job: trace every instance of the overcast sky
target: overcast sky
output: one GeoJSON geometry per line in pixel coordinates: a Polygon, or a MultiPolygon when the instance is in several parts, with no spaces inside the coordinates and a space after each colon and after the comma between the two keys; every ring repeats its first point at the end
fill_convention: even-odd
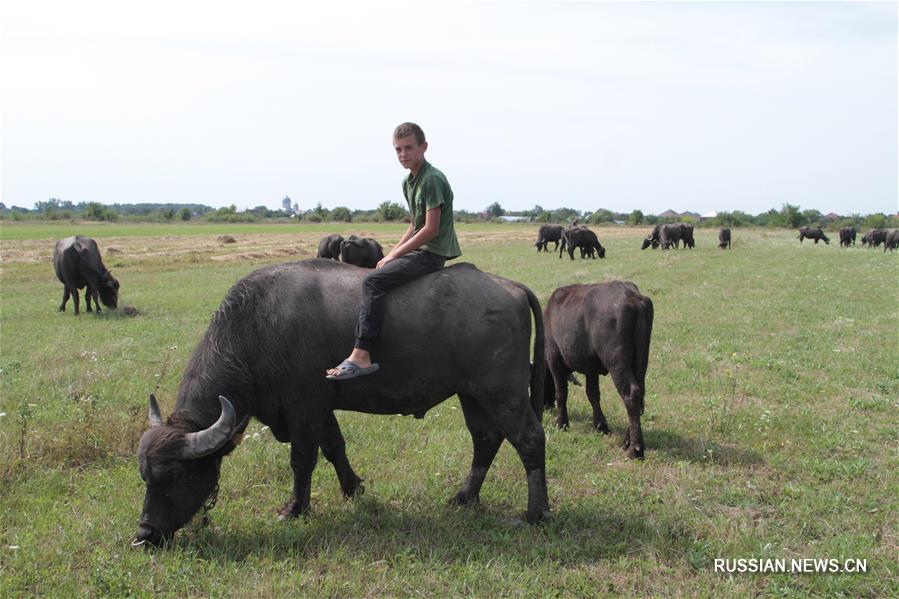
{"type": "Polygon", "coordinates": [[[446,174],[455,192],[455,208],[477,211],[496,201],[510,210],[566,206],[583,210],[741,210],[755,214],[787,202],[829,213],[897,211],[897,6],[895,2],[510,3],[353,5],[333,3],[312,9],[300,3],[240,2],[46,2],[4,2],[0,11],[0,202],[27,207],[51,197],[78,202],[194,202],[213,206],[278,207],[285,193],[301,206],[372,208],[384,200],[403,202],[400,184],[404,174],[391,146],[392,129],[403,120],[419,122],[429,138],[427,158],[446,174]]]}

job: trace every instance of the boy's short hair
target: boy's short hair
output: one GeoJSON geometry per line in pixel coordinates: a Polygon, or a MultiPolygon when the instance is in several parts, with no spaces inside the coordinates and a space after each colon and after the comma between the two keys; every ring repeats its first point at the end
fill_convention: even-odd
{"type": "Polygon", "coordinates": [[[418,145],[422,145],[426,142],[425,135],[420,126],[411,122],[405,122],[396,127],[393,137],[395,140],[412,135],[414,136],[418,145]]]}

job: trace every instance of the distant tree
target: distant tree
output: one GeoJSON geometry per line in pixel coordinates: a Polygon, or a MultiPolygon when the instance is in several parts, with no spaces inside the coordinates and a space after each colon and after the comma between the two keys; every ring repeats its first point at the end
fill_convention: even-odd
{"type": "Polygon", "coordinates": [[[327,216],[327,209],[323,208],[321,202],[318,202],[313,211],[321,220],[325,220],[327,216]]]}
{"type": "Polygon", "coordinates": [[[808,209],[801,212],[806,224],[813,225],[818,225],[822,224],[823,216],[821,212],[815,209],[808,209]]]}
{"type": "Polygon", "coordinates": [[[380,221],[386,221],[390,222],[403,220],[407,213],[405,209],[400,205],[396,203],[385,201],[378,205],[375,214],[375,218],[380,221]]]}
{"type": "Polygon", "coordinates": [[[874,213],[866,216],[863,222],[863,228],[885,228],[887,225],[887,218],[884,214],[880,213],[874,213]]]}
{"type": "Polygon", "coordinates": [[[628,217],[627,223],[631,225],[638,225],[643,224],[644,220],[644,216],[641,210],[633,210],[628,217]]]}
{"type": "Polygon", "coordinates": [[[537,217],[541,214],[545,212],[545,211],[542,206],[538,205],[535,205],[533,209],[527,214],[533,218],[537,217]]]}
{"type": "Polygon", "coordinates": [[[329,215],[329,219],[333,221],[346,222],[352,222],[352,212],[348,208],[344,207],[337,207],[330,211],[329,215]]]}
{"type": "Polygon", "coordinates": [[[500,217],[504,215],[505,211],[498,202],[494,202],[489,206],[485,210],[489,218],[493,218],[500,217]]]}
{"type": "MultiPolygon", "coordinates": [[[[649,214],[644,216],[644,223],[650,225],[655,225],[659,222],[659,218],[657,215],[649,214]]],[[[619,220],[627,220],[625,219],[616,219],[619,220]]]]}
{"type": "Polygon", "coordinates": [[[191,219],[192,215],[191,211],[188,207],[184,207],[179,211],[180,219],[183,221],[188,221],[191,219]]]}
{"type": "Polygon", "coordinates": [[[782,205],[780,213],[780,225],[789,228],[797,228],[802,226],[807,223],[805,216],[799,211],[799,207],[788,203],[782,205]]]}
{"type": "Polygon", "coordinates": [[[611,222],[615,221],[615,217],[614,213],[606,209],[599,209],[591,215],[589,219],[591,223],[596,224],[611,222]]]}

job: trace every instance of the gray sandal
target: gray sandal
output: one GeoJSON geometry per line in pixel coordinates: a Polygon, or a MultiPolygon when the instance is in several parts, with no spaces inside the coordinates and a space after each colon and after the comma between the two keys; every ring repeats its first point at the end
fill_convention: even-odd
{"type": "Polygon", "coordinates": [[[376,363],[372,363],[370,367],[366,368],[361,367],[347,359],[337,366],[338,374],[334,375],[329,374],[325,377],[330,380],[347,380],[373,373],[379,369],[379,365],[376,363]]]}

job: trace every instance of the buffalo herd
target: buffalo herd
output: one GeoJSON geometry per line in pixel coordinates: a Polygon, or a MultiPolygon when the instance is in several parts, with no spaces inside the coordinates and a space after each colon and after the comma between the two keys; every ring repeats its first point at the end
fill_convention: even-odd
{"type": "MultiPolygon", "coordinates": [[[[546,440],[540,419],[544,410],[555,409],[557,427],[569,427],[567,386],[577,372],[585,376],[594,430],[607,434],[611,431],[600,406],[599,375],[609,375],[629,417],[622,448],[628,458],[641,459],[646,451],[641,427],[654,312],[653,302],[628,280],[563,286],[553,291],[543,310],[535,294],[524,284],[480,271],[469,263],[459,263],[395,289],[387,305],[382,332],[373,349],[382,368],[373,374],[346,382],[328,381],[322,374],[352,346],[366,269],[374,268],[385,253],[376,239],[331,234],[319,241],[317,258],[261,268],[238,281],[227,294],[186,364],[172,413],[164,420],[155,397],[149,396],[149,427],[140,440],[137,460],[146,491],[134,545],[162,545],[199,512],[215,503],[222,459],[236,448],[251,417],[268,426],[276,439],[289,444],[294,488],[278,512],[280,519],[299,516],[310,509],[311,481],[320,451],[333,466],[343,495],[348,498],[364,492],[362,481],[351,466],[335,410],[422,416],[452,395],[458,396],[474,450],[470,470],[451,501],[458,505],[478,503],[483,482],[504,439],[512,445],[524,466],[527,486],[527,522],[540,522],[550,515],[546,478],[546,440]]],[[[54,250],[53,267],[64,288],[61,312],[71,295],[79,312],[79,289],[86,288],[87,306],[117,308],[119,284],[104,265],[96,241],[79,235],[58,241],[54,250]]],[[[604,258],[607,253],[594,232],[576,222],[569,226],[541,226],[535,245],[539,252],[555,241],[560,255],[604,258]]],[[[642,248],[695,248],[692,225],[664,224],[656,226],[642,242],[642,248]]],[[[862,237],[862,245],[899,247],[899,231],[872,230],[862,237]]],[[[800,238],[829,241],[820,229],[802,228],[800,238]]],[[[731,229],[719,230],[719,248],[731,248],[731,229]]],[[[855,231],[840,230],[841,246],[854,243],[855,231]]]]}

